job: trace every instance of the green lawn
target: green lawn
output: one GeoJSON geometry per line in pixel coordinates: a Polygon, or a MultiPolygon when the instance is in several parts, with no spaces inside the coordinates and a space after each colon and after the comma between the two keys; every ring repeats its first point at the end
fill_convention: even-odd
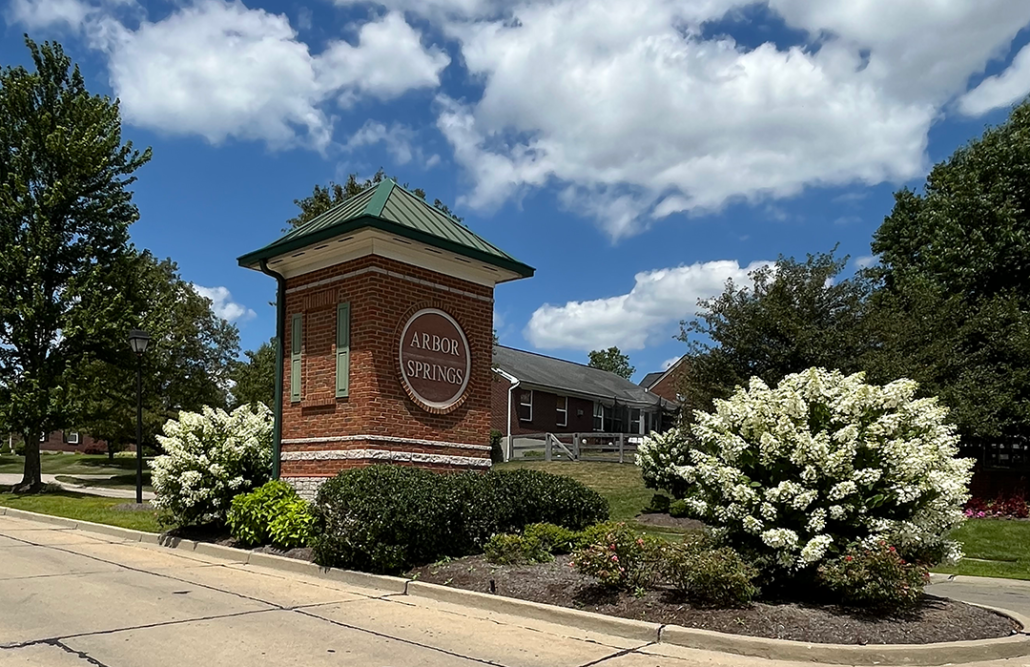
{"type": "MultiPolygon", "coordinates": [[[[117,475],[104,479],[90,479],[82,478],[70,475],[56,475],[57,481],[68,484],[73,484],[88,487],[97,487],[115,489],[135,489],[136,485],[136,478],[135,471],[131,473],[117,475]]],[[[143,489],[147,491],[154,491],[150,483],[151,475],[149,470],[144,470],[143,475],[143,489]]]]}
{"type": "Polygon", "coordinates": [[[156,521],[156,511],[123,511],[112,509],[114,506],[131,502],[124,499],[106,498],[66,492],[20,495],[8,493],[0,493],[0,505],[18,509],[144,531],[158,533],[163,531],[156,521]]]}
{"type": "Polygon", "coordinates": [[[999,519],[973,519],[966,522],[955,534],[956,539],[963,544],[963,550],[966,557],[955,566],[935,570],[944,573],[1030,580],[1030,522],[999,519]]]}
{"type": "MultiPolygon", "coordinates": [[[[107,454],[95,455],[90,455],[71,453],[48,454],[41,454],[42,473],[50,474],[80,475],[84,474],[95,475],[119,475],[135,471],[136,461],[134,457],[124,456],[116,456],[113,460],[109,460],[107,454]]],[[[24,457],[8,454],[0,455],[0,473],[22,473],[24,469],[24,457]]]]}

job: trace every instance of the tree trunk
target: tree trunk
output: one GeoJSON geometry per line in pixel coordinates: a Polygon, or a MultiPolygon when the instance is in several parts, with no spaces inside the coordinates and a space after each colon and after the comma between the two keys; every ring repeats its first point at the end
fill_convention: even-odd
{"type": "Polygon", "coordinates": [[[35,436],[27,432],[24,436],[25,443],[24,452],[25,458],[23,480],[13,488],[15,493],[38,493],[43,487],[41,480],[40,437],[37,432],[35,436]]]}
{"type": "Polygon", "coordinates": [[[113,461],[115,452],[115,446],[112,440],[108,439],[107,445],[107,449],[108,457],[109,461],[113,461]]]}

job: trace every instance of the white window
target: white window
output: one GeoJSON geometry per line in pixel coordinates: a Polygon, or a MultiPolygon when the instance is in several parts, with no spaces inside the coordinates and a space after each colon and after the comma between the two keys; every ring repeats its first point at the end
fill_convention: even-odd
{"type": "Polygon", "coordinates": [[[563,396],[558,396],[556,409],[557,413],[556,418],[556,426],[564,427],[567,426],[568,408],[567,401],[567,397],[563,396]]]}
{"type": "Polygon", "coordinates": [[[630,410],[630,416],[629,433],[640,433],[640,421],[641,413],[640,409],[634,408],[630,410]]]}
{"type": "Polygon", "coordinates": [[[520,396],[519,415],[520,421],[532,422],[533,393],[532,389],[527,391],[523,391],[520,396]]]}
{"type": "Polygon", "coordinates": [[[603,431],[604,425],[604,406],[599,402],[594,402],[593,421],[593,429],[595,432],[599,432],[603,431]]]}
{"type": "Polygon", "coordinates": [[[78,432],[66,432],[66,439],[68,444],[76,445],[80,443],[80,436],[78,432]]]}

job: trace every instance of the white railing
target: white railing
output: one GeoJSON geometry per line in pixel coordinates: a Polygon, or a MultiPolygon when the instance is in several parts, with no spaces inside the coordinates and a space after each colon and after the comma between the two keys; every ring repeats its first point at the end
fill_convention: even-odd
{"type": "Polygon", "coordinates": [[[510,438],[508,449],[508,460],[555,460],[635,463],[636,448],[644,436],[634,433],[614,433],[585,432],[581,433],[535,433],[515,435],[510,438]]]}

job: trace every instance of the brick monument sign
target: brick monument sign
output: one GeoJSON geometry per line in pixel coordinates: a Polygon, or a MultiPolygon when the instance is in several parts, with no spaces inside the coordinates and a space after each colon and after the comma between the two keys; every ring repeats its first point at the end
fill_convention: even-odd
{"type": "Polygon", "coordinates": [[[533,270],[482,239],[452,217],[430,205],[390,180],[385,180],[292,230],[274,243],[239,258],[239,264],[277,278],[278,403],[275,410],[275,473],[310,498],[321,482],[346,468],[384,462],[443,470],[488,468],[489,458],[493,293],[497,283],[533,276],[533,270]]]}

